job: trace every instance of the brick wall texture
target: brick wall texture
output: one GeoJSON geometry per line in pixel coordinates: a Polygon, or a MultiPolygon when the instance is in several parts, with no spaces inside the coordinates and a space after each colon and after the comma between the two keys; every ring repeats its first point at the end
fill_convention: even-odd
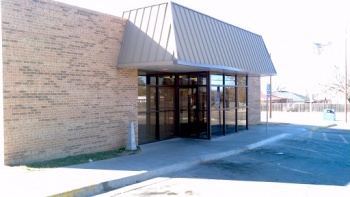
{"type": "Polygon", "coordinates": [[[260,77],[248,77],[248,124],[251,125],[255,125],[261,122],[260,103],[261,103],[260,98],[260,77]]]}
{"type": "MultiPolygon", "coordinates": [[[[137,69],[117,69],[117,62],[126,23],[124,19],[56,2],[44,0],[2,0],[3,69],[4,77],[3,85],[4,89],[4,129],[5,161],[6,165],[20,164],[63,157],[71,155],[109,150],[126,146],[129,122],[133,121],[137,127],[137,69]]],[[[135,133],[138,133],[135,126],[135,133]]]]}

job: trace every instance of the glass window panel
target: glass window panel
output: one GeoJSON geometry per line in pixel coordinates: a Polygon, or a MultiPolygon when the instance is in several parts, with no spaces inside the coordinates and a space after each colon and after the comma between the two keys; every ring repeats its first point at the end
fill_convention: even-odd
{"type": "Polygon", "coordinates": [[[175,75],[162,75],[160,76],[159,77],[159,84],[157,85],[168,85],[168,86],[176,84],[175,83],[175,75]]]}
{"type": "Polygon", "coordinates": [[[235,117],[235,109],[231,109],[229,110],[225,110],[225,122],[226,134],[232,133],[236,132],[236,128],[235,124],[236,126],[235,117]]]}
{"type": "Polygon", "coordinates": [[[150,80],[149,85],[157,85],[156,82],[157,77],[155,76],[150,76],[150,80]]]}
{"type": "Polygon", "coordinates": [[[225,85],[229,85],[234,86],[235,84],[235,76],[225,76],[225,85]]]}
{"type": "Polygon", "coordinates": [[[152,142],[156,140],[156,113],[139,113],[138,116],[138,134],[139,144],[142,144],[152,142]]]}
{"type": "Polygon", "coordinates": [[[146,84],[146,76],[138,76],[138,85],[141,86],[145,86],[146,84]]]}
{"type": "Polygon", "coordinates": [[[207,74],[205,73],[200,73],[199,75],[199,79],[198,84],[201,85],[207,85],[207,74]]]}
{"type": "Polygon", "coordinates": [[[175,133],[175,112],[173,111],[168,111],[166,112],[160,112],[159,115],[159,128],[160,140],[165,139],[167,139],[173,137],[175,133]]]}
{"type": "Polygon", "coordinates": [[[223,85],[223,76],[221,75],[211,75],[211,85],[223,85]]]}
{"type": "Polygon", "coordinates": [[[239,87],[238,90],[238,107],[242,107],[247,105],[246,91],[246,87],[239,87]]]}
{"type": "Polygon", "coordinates": [[[211,86],[211,109],[214,110],[218,110],[223,108],[223,87],[217,86],[211,86]]]}
{"type": "Polygon", "coordinates": [[[179,101],[180,119],[180,123],[188,123],[188,114],[189,116],[188,110],[190,109],[191,103],[190,93],[190,89],[184,88],[180,88],[179,91],[179,101]]]}
{"type": "Polygon", "coordinates": [[[223,111],[212,111],[211,114],[211,134],[214,135],[223,135],[223,111]]]}
{"type": "Polygon", "coordinates": [[[191,85],[197,85],[198,75],[199,74],[192,74],[189,76],[190,84],[191,85]]]}
{"type": "Polygon", "coordinates": [[[190,122],[189,121],[189,110],[180,110],[180,123],[182,124],[190,122]]]}
{"type": "Polygon", "coordinates": [[[205,110],[199,110],[198,113],[198,117],[199,123],[205,123],[206,125],[207,121],[207,111],[205,110]]]}
{"type": "Polygon", "coordinates": [[[189,92],[189,119],[190,123],[194,123],[196,120],[197,101],[196,89],[194,88],[188,88],[189,92]]]}
{"type": "Polygon", "coordinates": [[[207,109],[207,91],[206,87],[199,87],[199,98],[198,105],[200,110],[204,110],[207,109]]]}
{"type": "Polygon", "coordinates": [[[237,84],[240,86],[246,86],[247,85],[246,82],[246,76],[237,76],[237,84]]]}
{"type": "Polygon", "coordinates": [[[237,111],[237,120],[238,130],[246,130],[246,108],[238,108],[237,111]]]}
{"type": "Polygon", "coordinates": [[[159,87],[159,110],[174,110],[175,108],[175,89],[172,87],[159,87]]]}
{"type": "Polygon", "coordinates": [[[147,90],[147,105],[146,103],[148,110],[147,110],[149,113],[150,109],[152,111],[156,110],[156,87],[148,87],[147,90]]]}
{"type": "Polygon", "coordinates": [[[225,108],[227,109],[231,108],[235,108],[236,107],[235,104],[235,89],[237,88],[233,87],[226,87],[225,90],[225,108]]]}
{"type": "Polygon", "coordinates": [[[206,139],[207,139],[208,135],[207,137],[207,111],[205,110],[199,110],[198,113],[198,123],[197,127],[199,132],[199,138],[206,139]]]}
{"type": "Polygon", "coordinates": [[[145,86],[139,86],[138,89],[138,111],[141,112],[146,112],[147,106],[146,108],[147,101],[147,97],[146,95],[147,91],[147,87],[145,86]]]}
{"type": "Polygon", "coordinates": [[[189,85],[189,80],[188,75],[179,75],[179,85],[189,85]]]}

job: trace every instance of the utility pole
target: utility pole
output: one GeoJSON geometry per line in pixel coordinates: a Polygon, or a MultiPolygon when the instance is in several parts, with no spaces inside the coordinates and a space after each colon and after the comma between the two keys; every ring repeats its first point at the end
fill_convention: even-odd
{"type": "Polygon", "coordinates": [[[347,78],[347,25],[346,23],[345,34],[345,111],[344,109],[345,115],[345,123],[347,123],[347,119],[348,103],[348,97],[347,90],[348,92],[347,87],[348,83],[347,78]]]}
{"type": "MultiPolygon", "coordinates": [[[[269,100],[270,107],[269,105],[270,109],[270,120],[272,117],[272,91],[271,93],[272,89],[272,77],[270,74],[270,86],[269,84],[270,88],[270,94],[269,98],[270,96],[270,102],[269,100]]],[[[271,53],[269,53],[270,58],[271,60],[271,53]]]]}
{"type": "Polygon", "coordinates": [[[268,125],[268,115],[269,107],[268,109],[269,97],[271,101],[271,85],[269,84],[267,84],[266,97],[266,133],[267,135],[268,125]]]}
{"type": "MultiPolygon", "coordinates": [[[[270,93],[270,102],[269,100],[270,104],[270,120],[272,117],[272,93],[271,91],[270,93]]],[[[270,86],[272,92],[272,77],[272,76],[270,76],[270,86]]]]}

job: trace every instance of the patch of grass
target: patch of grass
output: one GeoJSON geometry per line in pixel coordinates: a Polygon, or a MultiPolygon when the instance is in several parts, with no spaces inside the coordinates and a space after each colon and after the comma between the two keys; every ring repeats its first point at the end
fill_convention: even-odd
{"type": "Polygon", "coordinates": [[[19,167],[25,168],[30,171],[34,171],[45,168],[53,168],[62,167],[79,164],[88,163],[91,161],[105,160],[108,159],[119,157],[136,154],[142,151],[141,150],[138,146],[137,150],[133,151],[129,151],[124,148],[122,148],[115,150],[100,152],[88,154],[84,154],[72,156],[68,156],[68,157],[50,160],[46,161],[31,163],[19,167]]]}

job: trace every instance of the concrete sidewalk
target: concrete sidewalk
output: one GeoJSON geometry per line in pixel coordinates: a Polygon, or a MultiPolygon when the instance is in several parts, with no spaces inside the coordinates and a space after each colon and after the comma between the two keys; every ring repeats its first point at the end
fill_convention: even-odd
{"type": "Polygon", "coordinates": [[[281,125],[277,126],[270,126],[266,132],[265,126],[251,126],[250,130],[208,140],[178,138],[144,145],[141,145],[141,153],[133,155],[106,160],[71,166],[63,168],[49,169],[40,171],[30,172],[17,167],[6,167],[0,168],[1,180],[0,196],[91,196],[128,185],[172,172],[192,167],[202,162],[223,158],[231,155],[238,154],[244,151],[256,148],[283,138],[296,134],[301,134],[307,132],[306,128],[302,126],[288,125],[281,125]]]}

